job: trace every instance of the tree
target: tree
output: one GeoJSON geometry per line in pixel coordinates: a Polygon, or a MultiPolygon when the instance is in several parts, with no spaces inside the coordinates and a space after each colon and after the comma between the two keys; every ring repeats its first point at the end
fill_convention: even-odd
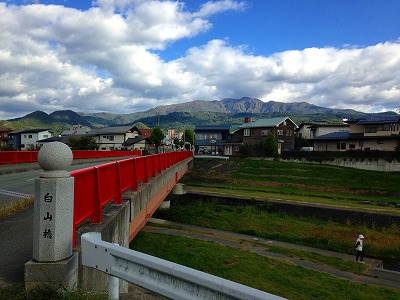
{"type": "Polygon", "coordinates": [[[249,144],[245,143],[244,143],[239,146],[240,157],[242,158],[246,158],[250,156],[251,152],[251,148],[249,144]]]}
{"type": "Polygon", "coordinates": [[[152,132],[150,136],[150,140],[155,144],[156,152],[157,153],[158,153],[158,149],[165,137],[165,136],[161,128],[157,125],[153,128],[152,132]]]}
{"type": "Polygon", "coordinates": [[[97,150],[98,148],[98,146],[94,138],[86,136],[82,136],[80,137],[73,137],[69,138],[67,143],[66,144],[73,150],[97,150]]]}
{"type": "Polygon", "coordinates": [[[12,145],[7,145],[3,146],[0,146],[0,151],[13,151],[15,150],[12,145]]]}
{"type": "Polygon", "coordinates": [[[297,137],[296,135],[294,142],[294,148],[297,149],[301,149],[303,147],[308,147],[312,146],[312,143],[310,141],[303,137],[297,137]]]}
{"type": "Polygon", "coordinates": [[[183,144],[186,150],[190,150],[189,147],[190,146],[184,143],[190,143],[191,146],[195,145],[194,144],[194,133],[192,129],[186,128],[182,136],[183,144]]]}
{"type": "Polygon", "coordinates": [[[264,144],[265,154],[267,156],[271,156],[276,157],[278,154],[278,144],[277,140],[271,132],[270,132],[265,140],[264,144]]]}

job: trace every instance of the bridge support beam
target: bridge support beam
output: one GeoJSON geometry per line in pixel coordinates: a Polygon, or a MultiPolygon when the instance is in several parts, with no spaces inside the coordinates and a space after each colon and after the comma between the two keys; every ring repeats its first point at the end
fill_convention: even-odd
{"type": "MultiPolygon", "coordinates": [[[[149,178],[148,183],[140,183],[137,191],[128,191],[124,193],[122,205],[109,205],[103,209],[103,222],[99,224],[90,224],[78,227],[77,238],[77,245],[74,249],[81,253],[80,236],[88,232],[100,232],[104,241],[111,243],[116,243],[126,248],[129,248],[129,243],[145,224],[174,187],[189,168],[191,158],[168,168],[161,173],[149,178]]],[[[95,269],[80,265],[79,268],[79,286],[80,290],[87,291],[106,292],[108,284],[108,275],[95,269]]],[[[119,289],[120,293],[126,293],[128,290],[128,282],[121,280],[119,289]]]]}
{"type": "Polygon", "coordinates": [[[132,192],[129,196],[131,200],[131,211],[132,219],[130,225],[130,235],[129,240],[131,241],[145,224],[174,188],[185,173],[186,173],[190,166],[191,159],[186,160],[173,166],[166,170],[161,174],[156,175],[154,178],[149,178],[148,184],[140,185],[138,191],[132,192]]]}

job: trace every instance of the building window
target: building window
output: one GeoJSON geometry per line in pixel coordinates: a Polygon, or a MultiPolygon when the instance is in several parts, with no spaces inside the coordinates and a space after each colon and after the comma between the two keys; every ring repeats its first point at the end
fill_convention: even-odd
{"type": "Polygon", "coordinates": [[[244,136],[250,136],[250,129],[244,129],[244,136]]]}
{"type": "Polygon", "coordinates": [[[390,124],[381,124],[383,125],[379,125],[377,129],[379,131],[390,131],[390,124]]]}
{"type": "Polygon", "coordinates": [[[261,135],[263,136],[267,136],[269,134],[270,130],[261,130],[261,135]]]}
{"type": "Polygon", "coordinates": [[[286,136],[292,136],[292,130],[286,130],[286,136]]]}
{"type": "Polygon", "coordinates": [[[27,135],[24,135],[24,138],[27,138],[27,135]]]}
{"type": "Polygon", "coordinates": [[[239,145],[235,145],[233,148],[233,151],[238,152],[240,151],[240,149],[239,145]]]}
{"type": "Polygon", "coordinates": [[[337,143],[337,150],[340,150],[340,143],[337,143]]]}
{"type": "Polygon", "coordinates": [[[283,133],[284,135],[283,130],[277,130],[277,135],[283,135],[283,133]]]}
{"type": "Polygon", "coordinates": [[[28,135],[28,138],[32,138],[32,135],[28,135]]]}
{"type": "Polygon", "coordinates": [[[355,149],[355,144],[349,144],[349,149],[355,149]]]}
{"type": "Polygon", "coordinates": [[[110,141],[114,141],[114,136],[103,136],[104,139],[108,139],[110,141]]]}
{"type": "Polygon", "coordinates": [[[340,146],[341,151],[342,150],[346,150],[346,143],[341,143],[340,146]]]}
{"type": "Polygon", "coordinates": [[[48,135],[45,135],[42,137],[47,138],[48,138],[48,135]]]}
{"type": "Polygon", "coordinates": [[[365,127],[365,133],[377,133],[377,127],[365,127]]]}
{"type": "Polygon", "coordinates": [[[383,144],[383,140],[377,140],[377,144],[383,144]]]}

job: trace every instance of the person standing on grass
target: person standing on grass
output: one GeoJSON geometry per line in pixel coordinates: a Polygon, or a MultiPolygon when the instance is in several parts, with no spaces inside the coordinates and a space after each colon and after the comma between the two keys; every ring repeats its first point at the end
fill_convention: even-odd
{"type": "Polygon", "coordinates": [[[364,237],[361,233],[356,241],[356,243],[355,247],[357,252],[356,255],[356,259],[357,263],[359,258],[360,258],[360,263],[364,263],[363,260],[364,255],[363,250],[363,241],[364,237]]]}

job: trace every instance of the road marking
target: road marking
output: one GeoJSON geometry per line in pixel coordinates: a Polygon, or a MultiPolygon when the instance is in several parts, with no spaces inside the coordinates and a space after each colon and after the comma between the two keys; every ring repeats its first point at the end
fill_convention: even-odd
{"type": "Polygon", "coordinates": [[[25,194],[17,192],[4,190],[2,189],[0,189],[0,194],[9,195],[7,196],[12,196],[20,198],[29,198],[33,196],[31,195],[25,194]]]}

